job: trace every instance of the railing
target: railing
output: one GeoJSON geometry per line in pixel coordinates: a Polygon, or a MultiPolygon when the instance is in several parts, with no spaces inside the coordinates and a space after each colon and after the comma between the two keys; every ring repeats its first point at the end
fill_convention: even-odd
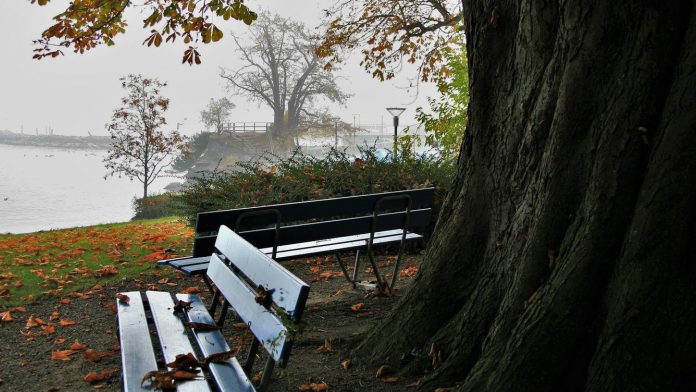
{"type": "Polygon", "coordinates": [[[225,124],[223,132],[228,133],[264,133],[271,129],[272,123],[262,122],[234,122],[225,124]]]}

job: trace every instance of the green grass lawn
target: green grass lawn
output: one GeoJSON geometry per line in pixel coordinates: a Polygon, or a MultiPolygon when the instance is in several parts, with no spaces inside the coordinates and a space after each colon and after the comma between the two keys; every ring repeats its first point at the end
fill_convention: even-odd
{"type": "Polygon", "coordinates": [[[12,305],[20,305],[46,295],[62,296],[87,290],[98,284],[121,279],[133,279],[142,273],[152,272],[158,260],[190,254],[193,232],[176,217],[111,224],[14,235],[0,235],[0,308],[12,305]]]}

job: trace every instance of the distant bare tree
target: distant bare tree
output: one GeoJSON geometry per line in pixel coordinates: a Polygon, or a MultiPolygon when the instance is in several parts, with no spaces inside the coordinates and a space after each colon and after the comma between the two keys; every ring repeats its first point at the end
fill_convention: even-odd
{"type": "Polygon", "coordinates": [[[223,131],[224,125],[230,115],[230,111],[237,106],[225,97],[218,99],[211,98],[205,110],[201,111],[201,120],[209,129],[213,128],[218,135],[223,131]]]}
{"type": "Polygon", "coordinates": [[[117,174],[122,174],[131,179],[136,179],[143,184],[143,197],[148,197],[148,187],[179,154],[188,154],[187,138],[175,131],[165,134],[160,128],[167,124],[163,113],[169,108],[169,99],[160,96],[160,89],[167,85],[156,79],[145,78],[141,75],[129,75],[120,79],[122,83],[122,87],[128,91],[127,95],[122,98],[122,106],[114,111],[111,122],[105,126],[111,137],[111,145],[104,160],[105,166],[109,172],[105,178],[117,174]]]}
{"type": "Polygon", "coordinates": [[[341,91],[337,84],[335,75],[329,70],[324,69],[315,53],[316,43],[310,36],[303,24],[279,16],[262,13],[254,24],[249,29],[249,44],[244,44],[237,36],[233,36],[245,65],[234,71],[222,70],[221,77],[227,80],[230,87],[237,92],[270,107],[274,111],[273,130],[274,138],[297,129],[303,115],[307,113],[311,105],[317,98],[322,97],[334,102],[344,103],[348,95],[341,91]]]}

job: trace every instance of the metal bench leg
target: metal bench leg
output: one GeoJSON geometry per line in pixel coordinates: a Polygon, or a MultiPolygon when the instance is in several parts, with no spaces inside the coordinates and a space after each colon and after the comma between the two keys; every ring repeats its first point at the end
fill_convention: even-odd
{"type": "Polygon", "coordinates": [[[390,285],[390,288],[394,288],[394,286],[396,282],[399,270],[400,262],[402,257],[404,246],[404,242],[405,242],[402,238],[402,241],[400,245],[398,255],[394,266],[393,273],[390,285]]]}
{"type": "Polygon", "coordinates": [[[212,293],[215,291],[210,280],[207,275],[204,275],[203,278],[204,283],[205,283],[208,288],[208,290],[212,293]]]}
{"type": "Polygon", "coordinates": [[[353,275],[353,282],[357,282],[358,278],[359,269],[360,259],[360,251],[359,248],[356,252],[353,275]]]}
{"type": "Polygon", "coordinates": [[[213,316],[214,316],[221,294],[219,290],[215,289],[213,297],[211,303],[210,308],[209,306],[208,311],[212,317],[213,316]]]}
{"type": "Polygon", "coordinates": [[[275,365],[275,361],[271,358],[269,358],[266,363],[264,367],[263,374],[259,385],[257,388],[257,392],[263,392],[267,387],[269,382],[275,365]]]}
{"type": "Polygon", "coordinates": [[[338,252],[335,255],[337,260],[346,279],[352,284],[353,288],[357,287],[356,286],[355,280],[351,280],[351,279],[345,266],[338,252]]]}
{"type": "Polygon", "coordinates": [[[372,253],[373,252],[368,252],[368,257],[370,262],[377,281],[378,288],[383,289],[385,285],[379,272],[379,270],[376,262],[372,253]]]}
{"type": "Polygon", "coordinates": [[[258,339],[254,338],[248,353],[247,357],[244,362],[242,366],[246,374],[250,374],[252,369],[259,346],[259,342],[258,339]]]}
{"type": "Polygon", "coordinates": [[[227,300],[223,299],[223,303],[220,315],[217,321],[217,325],[221,327],[223,326],[229,308],[229,304],[227,300]]]}

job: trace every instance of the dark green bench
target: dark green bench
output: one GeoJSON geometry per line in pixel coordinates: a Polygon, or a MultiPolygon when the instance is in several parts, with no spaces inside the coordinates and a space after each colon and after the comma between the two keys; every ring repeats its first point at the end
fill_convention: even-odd
{"type": "MultiPolygon", "coordinates": [[[[275,365],[285,367],[289,360],[295,328],[300,321],[310,287],[224,225],[219,231],[207,271],[208,278],[214,283],[229,306],[234,309],[239,318],[249,326],[253,339],[246,361],[241,365],[235,356],[220,363],[212,363],[202,366],[202,371],[196,379],[177,383],[177,391],[225,391],[246,392],[255,391],[248,377],[258,350],[260,346],[266,350],[268,357],[258,389],[263,390],[267,385],[275,365]]],[[[144,299],[139,292],[122,293],[129,297],[129,304],[117,299],[119,336],[121,343],[123,378],[123,390],[128,391],[152,391],[148,380],[141,386],[144,375],[154,370],[166,371],[166,364],[175,361],[177,355],[193,353],[199,362],[213,354],[229,351],[230,347],[219,330],[202,330],[186,326],[183,322],[191,322],[215,325],[212,314],[208,312],[198,296],[189,294],[177,294],[176,300],[190,302],[190,309],[174,312],[175,302],[168,292],[147,291],[144,299]],[[151,333],[156,331],[158,345],[152,345],[151,333]],[[197,349],[189,339],[188,334],[193,336],[197,349]],[[158,353],[162,355],[163,363],[156,360],[158,353]]]]}
{"type": "Polygon", "coordinates": [[[346,278],[355,286],[358,280],[360,252],[366,252],[379,285],[385,284],[373,256],[373,249],[378,246],[400,244],[390,286],[394,286],[405,242],[422,239],[431,222],[434,188],[419,189],[282,204],[199,213],[197,217],[192,256],[161,261],[160,264],[169,265],[191,275],[204,274],[208,267],[209,259],[220,225],[227,225],[260,250],[278,261],[302,258],[334,253],[346,278]],[[349,275],[339,253],[346,251],[356,251],[353,275],[349,275]]]}

